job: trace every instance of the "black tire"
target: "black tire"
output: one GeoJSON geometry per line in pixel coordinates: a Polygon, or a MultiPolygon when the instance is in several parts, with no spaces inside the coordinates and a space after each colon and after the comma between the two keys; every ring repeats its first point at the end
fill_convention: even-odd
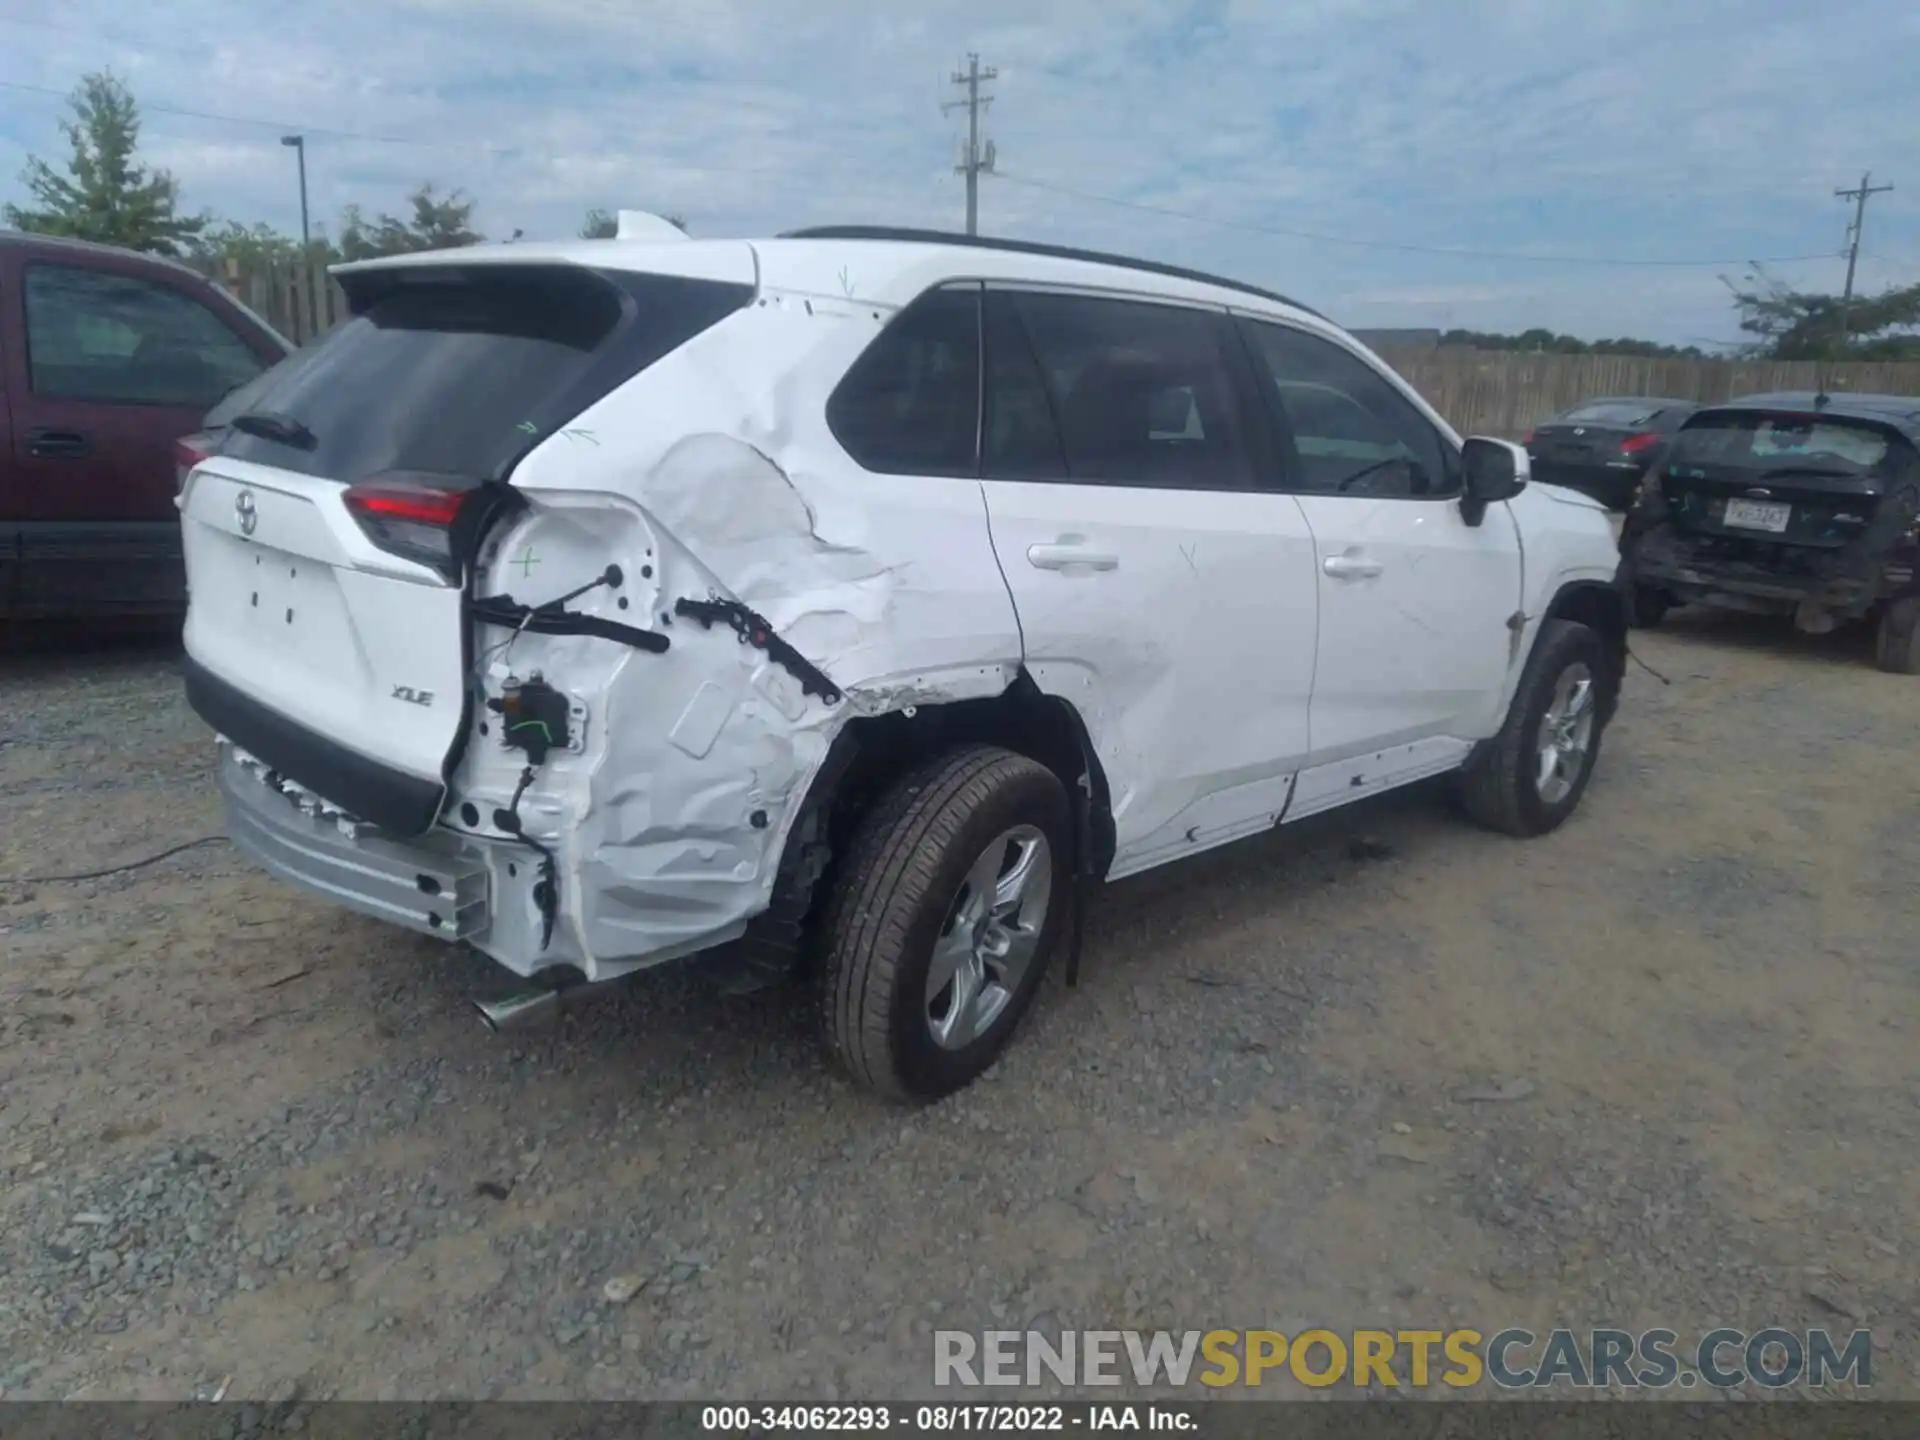
{"type": "Polygon", "coordinates": [[[1920,675],[1920,598],[1909,597],[1889,603],[1882,612],[1877,625],[1875,649],[1875,664],[1884,672],[1906,675],[1920,675]]]}
{"type": "Polygon", "coordinates": [[[1577,807],[1598,760],[1608,706],[1601,688],[1609,682],[1602,639],[1589,627],[1565,620],[1545,621],[1500,732],[1478,750],[1462,775],[1460,794],[1463,807],[1477,823],[1496,831],[1523,838],[1542,835],[1560,826],[1577,807]],[[1592,680],[1593,717],[1588,741],[1567,794],[1548,799],[1540,790],[1537,771],[1542,726],[1562,676],[1577,666],[1584,666],[1592,680]]]}
{"type": "Polygon", "coordinates": [[[887,1098],[926,1102],[954,1092],[983,1074],[1003,1051],[1038,989],[1069,912],[1071,817],[1065,788],[1050,769],[1024,756],[994,746],[968,746],[935,759],[887,791],[860,822],[824,917],[822,981],[825,1037],[832,1057],[857,1083],[887,1098]],[[998,836],[1028,826],[1047,843],[1049,893],[1031,959],[994,1020],[969,1042],[950,1050],[936,1040],[926,992],[935,948],[974,867],[998,836]]]}
{"type": "Polygon", "coordinates": [[[1636,584],[1633,588],[1631,622],[1635,628],[1653,628],[1660,624],[1672,606],[1672,598],[1666,592],[1650,587],[1636,584]]]}

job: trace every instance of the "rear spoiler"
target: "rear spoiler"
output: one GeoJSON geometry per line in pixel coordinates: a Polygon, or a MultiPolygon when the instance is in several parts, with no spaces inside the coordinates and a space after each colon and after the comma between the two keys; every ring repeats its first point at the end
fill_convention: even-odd
{"type": "Polygon", "coordinates": [[[689,239],[686,233],[670,220],[652,213],[638,210],[621,209],[617,213],[616,239],[627,240],[680,242],[689,239]]]}

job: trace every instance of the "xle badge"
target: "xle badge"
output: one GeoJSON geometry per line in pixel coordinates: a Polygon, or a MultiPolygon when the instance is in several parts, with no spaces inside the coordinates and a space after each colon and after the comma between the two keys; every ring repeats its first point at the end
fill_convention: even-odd
{"type": "Polygon", "coordinates": [[[432,705],[434,698],[433,693],[402,685],[395,685],[392,691],[392,698],[411,704],[424,707],[432,705]]]}

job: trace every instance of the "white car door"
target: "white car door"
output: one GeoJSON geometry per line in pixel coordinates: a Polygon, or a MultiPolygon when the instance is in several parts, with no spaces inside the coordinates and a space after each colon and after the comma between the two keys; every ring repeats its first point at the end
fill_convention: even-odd
{"type": "Polygon", "coordinates": [[[1449,768],[1500,723],[1497,708],[1515,638],[1509,622],[1522,602],[1519,532],[1505,506],[1494,506],[1475,526],[1462,515],[1457,450],[1393,380],[1353,350],[1303,328],[1245,317],[1241,322],[1275,399],[1282,449],[1292,451],[1287,470],[1313,535],[1320,608],[1310,727],[1316,769],[1303,779],[1289,818],[1297,818],[1368,792],[1449,768]]]}
{"type": "Polygon", "coordinates": [[[1312,537],[1295,496],[1252,489],[1254,474],[1271,461],[1271,442],[1242,345],[1219,310],[991,285],[986,294],[987,375],[981,470],[992,536],[1020,618],[1027,667],[1043,690],[1070,700],[1084,719],[1110,782],[1117,835],[1114,877],[1243,836],[1276,823],[1306,756],[1318,602],[1312,537]]]}

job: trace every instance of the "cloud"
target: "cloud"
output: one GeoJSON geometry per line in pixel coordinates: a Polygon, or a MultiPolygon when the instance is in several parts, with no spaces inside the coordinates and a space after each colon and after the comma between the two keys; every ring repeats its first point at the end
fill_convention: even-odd
{"type": "MultiPolygon", "coordinates": [[[[569,235],[590,205],[682,212],[697,233],[752,233],[847,220],[957,227],[963,212],[951,74],[970,48],[998,70],[986,119],[1004,175],[982,182],[984,229],[1166,258],[1272,285],[1355,323],[1554,329],[1681,340],[1735,335],[1720,271],[1755,257],[1820,255],[1773,271],[1792,282],[1834,288],[1847,212],[1831,193],[1870,167],[1902,188],[1873,201],[1862,277],[1868,287],[1920,276],[1920,177],[1893,173],[1911,147],[1910,66],[1920,15],[1901,0],[1839,0],[1813,11],[1777,0],[1726,8],[1618,0],[1462,0],[1442,5],[1406,0],[923,0],[911,6],[842,0],[393,0],[377,9],[328,0],[295,7],[181,0],[161,15],[94,0],[70,0],[47,20],[0,19],[0,79],[64,93],[85,70],[111,64],[146,103],[148,152],[180,177],[190,205],[295,229],[299,204],[284,129],[305,132],[315,216],[332,219],[346,202],[393,211],[423,179],[469,191],[490,234],[569,235]],[[1477,258],[1444,250],[1565,257],[1729,262],[1684,269],[1477,258]]],[[[29,153],[60,153],[58,96],[0,86],[0,196],[29,153]]]]}

